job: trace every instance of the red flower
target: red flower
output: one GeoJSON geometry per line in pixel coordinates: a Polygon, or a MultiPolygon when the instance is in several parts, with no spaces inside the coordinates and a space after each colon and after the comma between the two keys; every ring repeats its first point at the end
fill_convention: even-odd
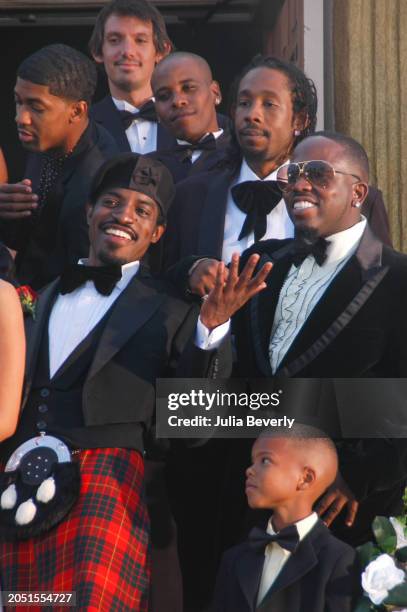
{"type": "Polygon", "coordinates": [[[24,314],[28,314],[35,318],[36,303],[38,299],[38,294],[28,285],[24,285],[17,288],[17,292],[19,296],[23,311],[24,314]]]}

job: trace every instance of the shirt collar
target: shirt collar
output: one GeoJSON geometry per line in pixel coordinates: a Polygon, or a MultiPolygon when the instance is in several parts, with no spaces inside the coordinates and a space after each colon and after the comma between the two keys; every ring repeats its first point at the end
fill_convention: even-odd
{"type": "MultiPolygon", "coordinates": [[[[125,288],[133,277],[138,273],[140,265],[140,261],[137,260],[123,265],[121,266],[122,276],[120,280],[116,284],[115,288],[121,291],[125,288]]],[[[78,260],[78,264],[83,265],[87,265],[87,258],[83,258],[78,260]]]]}
{"type": "MultiPolygon", "coordinates": [[[[216,141],[223,133],[223,129],[219,129],[219,130],[213,132],[209,132],[207,133],[202,137],[200,139],[198,142],[198,143],[205,139],[208,135],[212,134],[216,141]]],[[[180,145],[187,145],[191,144],[190,142],[183,140],[177,139],[177,143],[180,145]]]]}
{"type": "MultiPolygon", "coordinates": [[[[243,158],[240,169],[240,171],[235,184],[237,184],[248,181],[265,180],[276,180],[277,176],[277,173],[281,166],[277,168],[273,171],[267,176],[262,180],[250,167],[245,159],[243,158]]],[[[281,165],[285,165],[290,162],[288,160],[281,165]]]]}
{"type": "Polygon", "coordinates": [[[362,216],[361,220],[350,228],[326,237],[326,239],[329,243],[327,249],[327,257],[323,265],[335,264],[346,257],[354,254],[356,251],[367,223],[366,218],[362,216]]]}
{"type": "MultiPolygon", "coordinates": [[[[119,111],[125,111],[129,112],[134,113],[139,111],[141,107],[137,107],[131,104],[126,101],[121,99],[117,99],[112,96],[112,100],[114,104],[119,111]]],[[[142,106],[151,100],[151,101],[155,102],[155,98],[153,97],[152,97],[143,104],[142,106]]]]}
{"type": "MultiPolygon", "coordinates": [[[[317,514],[314,512],[308,516],[293,524],[297,527],[300,542],[305,537],[311,530],[317,522],[318,518],[317,514]]],[[[272,523],[272,516],[268,522],[267,528],[266,530],[268,534],[273,535],[277,533],[273,528],[272,523]]]]}

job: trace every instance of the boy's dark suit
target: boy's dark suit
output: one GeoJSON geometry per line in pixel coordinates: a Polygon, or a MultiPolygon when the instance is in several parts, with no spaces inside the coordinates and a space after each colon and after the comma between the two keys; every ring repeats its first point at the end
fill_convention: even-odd
{"type": "MultiPolygon", "coordinates": [[[[90,112],[90,116],[99,124],[109,131],[115,140],[120,152],[129,152],[131,151],[124,126],[120,114],[113,101],[111,95],[107,96],[92,106],[90,112]]],[[[157,150],[168,149],[176,145],[176,140],[159,122],[157,125],[157,150]]]]}
{"type": "MultiPolygon", "coordinates": [[[[279,366],[275,375],[286,377],[321,378],[403,377],[407,376],[407,319],[405,315],[407,306],[407,256],[383,245],[373,234],[367,225],[357,250],[329,285],[294,340],[279,366]]],[[[292,263],[289,251],[291,241],[268,240],[258,243],[246,251],[243,260],[253,252],[260,253],[263,261],[269,259],[275,263],[267,281],[267,288],[250,301],[235,317],[234,328],[236,334],[239,372],[248,377],[273,377],[269,361],[268,350],[272,326],[280,292],[292,263]]]]}
{"type": "MultiPolygon", "coordinates": [[[[221,258],[223,244],[225,217],[229,190],[237,174],[225,168],[191,177],[177,185],[176,197],[169,211],[167,229],[164,241],[164,255],[165,267],[169,267],[188,255],[196,255],[221,258]]],[[[368,195],[362,207],[362,214],[366,216],[370,226],[376,235],[386,244],[391,245],[387,215],[380,191],[370,186],[368,195]]]]}
{"type": "Polygon", "coordinates": [[[353,610],[352,604],[360,589],[358,565],[356,558],[356,551],[333,536],[323,522],[319,521],[300,543],[297,549],[289,558],[259,606],[255,605],[264,563],[264,551],[256,552],[245,542],[225,552],[218,576],[213,612],[327,612],[349,612],[353,610]]]}
{"type": "MultiPolygon", "coordinates": [[[[166,446],[162,448],[150,443],[149,436],[154,422],[156,377],[173,376],[174,372],[183,377],[214,377],[228,374],[219,367],[218,351],[201,351],[188,341],[196,326],[197,308],[182,301],[168,284],[152,279],[142,267],[116,300],[108,313],[82,388],[81,403],[83,422],[81,427],[70,430],[65,427],[50,426],[48,432],[72,440],[82,448],[99,446],[133,448],[147,452],[146,473],[147,500],[152,526],[153,558],[153,591],[154,611],[177,612],[182,608],[179,599],[181,589],[180,576],[177,572],[177,562],[175,533],[164,490],[164,458],[166,446]],[[155,572],[157,564],[160,574],[158,578],[155,572]]],[[[43,291],[38,302],[35,322],[31,317],[27,321],[27,373],[23,405],[30,405],[30,392],[40,353],[42,337],[46,332],[53,303],[58,294],[58,279],[43,291]]],[[[17,444],[37,433],[28,429],[30,423],[35,423],[37,418],[29,416],[23,411],[17,434],[2,445],[2,456],[6,458],[17,444]]],[[[80,357],[85,340],[73,352],[59,371],[80,357]]],[[[58,423],[57,415],[49,408],[50,422],[58,423]]],[[[64,414],[65,424],[68,415],[64,414]]]]}

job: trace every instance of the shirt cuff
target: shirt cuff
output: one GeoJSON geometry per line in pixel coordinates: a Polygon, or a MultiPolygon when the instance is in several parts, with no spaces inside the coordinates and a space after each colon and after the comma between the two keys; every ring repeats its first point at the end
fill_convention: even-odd
{"type": "Polygon", "coordinates": [[[203,350],[213,350],[218,348],[229,331],[230,327],[230,319],[223,324],[215,328],[210,332],[208,328],[202,323],[199,316],[197,323],[195,338],[195,345],[199,348],[203,350]]]}

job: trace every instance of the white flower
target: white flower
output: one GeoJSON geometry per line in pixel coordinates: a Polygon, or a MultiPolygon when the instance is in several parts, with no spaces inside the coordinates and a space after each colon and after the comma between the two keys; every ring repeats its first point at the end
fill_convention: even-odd
{"type": "Polygon", "coordinates": [[[376,605],[380,605],[388,595],[388,592],[394,587],[404,581],[405,577],[404,571],[396,567],[393,558],[387,554],[382,554],[373,561],[369,563],[362,575],[362,587],[372,602],[376,605]]]}
{"type": "Polygon", "coordinates": [[[403,525],[394,517],[390,517],[389,519],[393,527],[396,532],[397,538],[397,549],[407,546],[407,538],[405,537],[403,525]]]}

